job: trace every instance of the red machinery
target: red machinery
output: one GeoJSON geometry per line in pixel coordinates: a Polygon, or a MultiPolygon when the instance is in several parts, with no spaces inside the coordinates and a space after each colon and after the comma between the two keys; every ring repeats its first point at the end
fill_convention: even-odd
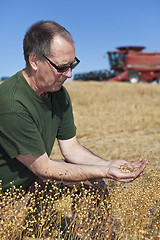
{"type": "Polygon", "coordinates": [[[116,51],[108,52],[109,59],[111,68],[114,72],[114,77],[109,80],[110,81],[121,81],[128,80],[132,83],[136,83],[140,81],[146,81],[150,82],[156,80],[159,84],[160,82],[160,52],[142,52],[142,50],[146,48],[145,47],[139,46],[130,46],[126,47],[117,47],[118,51],[116,51]]]}

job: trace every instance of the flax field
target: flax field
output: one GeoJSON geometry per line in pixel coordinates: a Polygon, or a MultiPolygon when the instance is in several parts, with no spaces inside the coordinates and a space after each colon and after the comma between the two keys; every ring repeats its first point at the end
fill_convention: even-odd
{"type": "MultiPolygon", "coordinates": [[[[147,83],[132,84],[125,82],[99,82],[91,81],[87,82],[77,81],[74,81],[65,83],[65,86],[69,92],[71,97],[77,130],[77,135],[80,143],[96,154],[107,160],[123,159],[131,161],[144,157],[148,159],[148,165],[143,175],[132,183],[128,184],[122,184],[111,180],[105,179],[108,186],[112,202],[112,209],[116,226],[116,239],[136,240],[143,239],[156,240],[160,239],[160,148],[160,85],[147,83]]],[[[60,154],[56,143],[53,153],[60,154]]]]}
{"type": "MultiPolygon", "coordinates": [[[[125,82],[98,82],[90,81],[86,82],[76,81],[65,82],[65,86],[69,92],[72,101],[75,123],[77,127],[77,136],[81,144],[96,154],[107,160],[124,159],[124,160],[133,161],[139,158],[148,158],[148,164],[143,174],[137,179],[130,183],[121,183],[108,179],[104,179],[109,191],[109,196],[105,196],[103,189],[101,195],[98,190],[93,192],[89,189],[85,189],[83,183],[79,186],[74,186],[72,190],[66,188],[59,190],[53,181],[52,188],[47,196],[47,189],[50,182],[46,182],[46,186],[39,192],[38,185],[35,194],[30,194],[30,202],[26,205],[26,197],[22,189],[17,189],[12,185],[5,195],[0,192],[1,199],[0,206],[1,217],[0,218],[0,239],[14,240],[21,239],[85,240],[156,240],[160,239],[160,99],[160,85],[149,84],[147,83],[132,84],[125,82]],[[21,203],[20,207],[17,202],[21,203]]],[[[63,158],[56,141],[50,158],[63,158]]]]}

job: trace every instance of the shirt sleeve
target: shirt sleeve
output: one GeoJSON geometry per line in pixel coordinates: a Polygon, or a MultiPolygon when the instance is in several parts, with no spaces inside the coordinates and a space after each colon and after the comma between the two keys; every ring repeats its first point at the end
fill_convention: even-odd
{"type": "Polygon", "coordinates": [[[3,150],[12,158],[14,158],[18,156],[18,155],[31,154],[36,157],[40,156],[45,153],[45,149],[43,141],[41,136],[33,120],[25,115],[26,114],[20,115],[18,114],[13,112],[8,114],[8,113],[1,115],[0,116],[0,136],[3,150]]]}
{"type": "Polygon", "coordinates": [[[57,138],[61,140],[66,140],[71,138],[75,136],[76,134],[76,127],[74,123],[74,120],[72,106],[71,102],[70,97],[66,89],[63,87],[61,92],[61,96],[59,96],[59,103],[62,107],[62,117],[61,122],[58,129],[57,138]]]}

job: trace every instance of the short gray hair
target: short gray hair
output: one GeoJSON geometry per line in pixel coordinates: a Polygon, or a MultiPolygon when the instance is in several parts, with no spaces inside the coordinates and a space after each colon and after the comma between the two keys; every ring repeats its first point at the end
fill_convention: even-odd
{"type": "Polygon", "coordinates": [[[56,35],[58,35],[70,42],[73,42],[73,39],[70,33],[62,26],[55,22],[51,21],[39,21],[31,26],[26,33],[23,42],[23,46],[24,56],[26,63],[26,65],[29,65],[29,55],[32,54],[36,56],[41,60],[43,61],[43,55],[49,56],[50,55],[51,55],[50,49],[51,43],[54,39],[56,35]]]}

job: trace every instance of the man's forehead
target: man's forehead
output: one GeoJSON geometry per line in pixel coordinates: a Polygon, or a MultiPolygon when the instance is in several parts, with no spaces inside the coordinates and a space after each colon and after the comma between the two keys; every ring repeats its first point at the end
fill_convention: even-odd
{"type": "Polygon", "coordinates": [[[59,62],[60,61],[68,63],[69,62],[73,62],[75,58],[75,49],[74,42],[69,41],[64,38],[60,37],[57,36],[51,44],[50,51],[51,49],[51,54],[54,58],[56,60],[59,62]]]}
{"type": "Polygon", "coordinates": [[[70,41],[67,39],[58,35],[57,34],[51,43],[51,48],[60,49],[62,49],[69,46],[73,48],[75,48],[74,46],[74,42],[72,41],[70,41]]]}

